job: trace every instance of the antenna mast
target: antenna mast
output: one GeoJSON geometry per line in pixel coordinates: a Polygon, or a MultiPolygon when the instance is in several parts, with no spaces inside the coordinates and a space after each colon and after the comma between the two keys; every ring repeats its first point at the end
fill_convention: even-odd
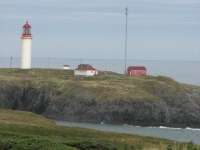
{"type": "Polygon", "coordinates": [[[127,74],[126,65],[126,60],[127,46],[127,23],[128,11],[128,7],[125,8],[126,12],[125,14],[126,16],[126,25],[125,38],[125,76],[127,74]]]}

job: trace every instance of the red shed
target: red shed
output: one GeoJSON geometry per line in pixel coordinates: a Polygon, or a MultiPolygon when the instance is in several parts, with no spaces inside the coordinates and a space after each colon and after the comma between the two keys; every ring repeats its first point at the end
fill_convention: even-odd
{"type": "Polygon", "coordinates": [[[143,66],[129,66],[127,70],[127,75],[146,75],[147,71],[145,67],[143,66]]]}

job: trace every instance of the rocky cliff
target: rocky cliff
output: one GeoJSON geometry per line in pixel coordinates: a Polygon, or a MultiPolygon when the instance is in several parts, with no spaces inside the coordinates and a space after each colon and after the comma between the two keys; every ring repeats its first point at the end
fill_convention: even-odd
{"type": "Polygon", "coordinates": [[[10,85],[8,84],[1,89],[0,100],[0,108],[16,110],[30,111],[35,113],[40,114],[44,113],[47,107],[49,106],[51,98],[51,94],[52,92],[48,89],[36,89],[29,87],[25,87],[18,85],[10,85]]]}
{"type": "MultiPolygon", "coordinates": [[[[70,94],[65,94],[62,97],[63,92],[57,92],[55,95],[55,91],[47,87],[36,88],[18,83],[12,84],[7,81],[1,82],[0,95],[0,108],[29,111],[37,113],[52,119],[82,122],[90,122],[101,123],[101,122],[113,124],[127,124],[147,126],[157,126],[161,125],[165,126],[188,127],[200,127],[200,88],[193,88],[190,91],[178,85],[176,89],[165,86],[161,84],[152,87],[147,91],[157,99],[153,100],[149,98],[127,97],[116,98],[112,94],[101,100],[95,98],[93,94],[95,92],[87,88],[76,86],[70,90],[70,94]],[[81,92],[81,95],[77,94],[81,92]]],[[[135,92],[132,93],[134,96],[135,92]]]]}
{"type": "Polygon", "coordinates": [[[112,99],[108,99],[102,102],[98,102],[93,99],[78,98],[72,97],[66,97],[65,99],[55,100],[51,101],[49,105],[43,115],[47,117],[58,119],[71,121],[92,122],[100,123],[103,122],[108,123],[127,124],[147,126],[157,126],[161,125],[168,126],[175,126],[184,127],[188,126],[193,127],[200,127],[200,89],[196,89],[190,94],[187,93],[178,95],[180,94],[173,93],[176,95],[165,96],[165,95],[162,90],[154,91],[156,95],[162,99],[160,100],[152,101],[147,99],[143,100],[131,99],[117,99],[119,100],[112,99]]]}

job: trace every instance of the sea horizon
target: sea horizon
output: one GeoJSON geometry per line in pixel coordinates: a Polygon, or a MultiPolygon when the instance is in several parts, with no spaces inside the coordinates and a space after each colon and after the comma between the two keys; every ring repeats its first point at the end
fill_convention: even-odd
{"type": "MultiPolygon", "coordinates": [[[[145,66],[147,70],[147,75],[154,76],[164,76],[169,77],[181,83],[190,84],[200,86],[200,61],[178,60],[144,60],[126,59],[126,68],[128,68],[128,66],[145,66]]],[[[69,65],[72,70],[78,68],[76,67],[80,64],[88,64],[92,65],[95,69],[103,71],[110,71],[115,72],[120,74],[124,74],[125,70],[125,59],[102,59],[86,58],[60,58],[36,57],[32,57],[32,68],[51,68],[62,69],[63,64],[64,65],[69,65]]],[[[0,57],[0,68],[20,68],[21,64],[21,58],[19,57],[0,57]]]]}

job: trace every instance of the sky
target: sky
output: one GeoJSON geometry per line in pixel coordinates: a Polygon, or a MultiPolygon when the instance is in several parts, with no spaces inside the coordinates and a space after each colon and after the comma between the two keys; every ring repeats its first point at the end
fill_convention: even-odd
{"type": "Polygon", "coordinates": [[[32,28],[32,57],[53,58],[66,58],[99,59],[125,59],[125,37],[126,21],[125,8],[128,7],[127,26],[127,59],[142,60],[163,60],[200,61],[200,0],[33,0],[0,0],[0,57],[21,57],[21,38],[23,25],[28,21],[32,28]]]}

